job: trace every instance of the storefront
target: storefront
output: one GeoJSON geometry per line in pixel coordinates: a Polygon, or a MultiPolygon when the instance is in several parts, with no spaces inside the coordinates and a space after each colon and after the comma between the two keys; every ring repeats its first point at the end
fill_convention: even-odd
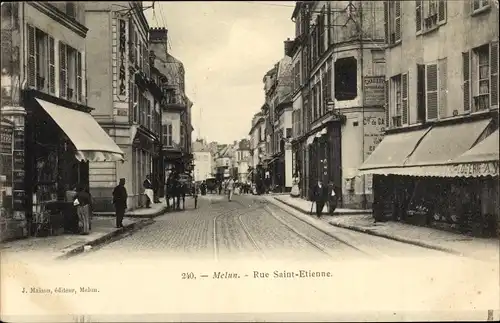
{"type": "Polygon", "coordinates": [[[93,118],[90,114],[90,108],[36,91],[30,90],[23,93],[25,116],[21,119],[21,114],[17,112],[14,131],[13,160],[13,174],[12,178],[13,190],[13,218],[24,218],[27,230],[24,234],[37,235],[55,234],[73,229],[74,211],[70,192],[74,192],[77,184],[89,188],[89,161],[123,161],[123,152],[93,118]]]}
{"type": "Polygon", "coordinates": [[[495,119],[484,118],[480,119],[469,119],[437,124],[416,130],[387,134],[374,152],[360,169],[363,174],[373,174],[374,206],[373,204],[374,217],[381,220],[392,219],[418,225],[429,226],[482,236],[490,236],[496,234],[498,219],[498,131],[495,119]]]}

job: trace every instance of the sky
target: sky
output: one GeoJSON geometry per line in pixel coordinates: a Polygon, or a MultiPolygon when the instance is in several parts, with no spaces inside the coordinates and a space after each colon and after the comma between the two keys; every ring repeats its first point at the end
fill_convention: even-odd
{"type": "MultiPolygon", "coordinates": [[[[267,2],[263,1],[223,2],[173,2],[155,2],[154,10],[149,8],[145,13],[151,27],[167,27],[169,36],[169,52],[175,57],[183,62],[186,71],[185,82],[187,95],[194,104],[192,112],[193,140],[200,138],[221,143],[228,143],[248,137],[253,115],[259,111],[264,102],[263,77],[284,55],[284,42],[287,38],[294,39],[295,27],[291,17],[294,7],[294,1],[267,2]]],[[[147,6],[152,3],[146,1],[143,5],[147,6]]]]}

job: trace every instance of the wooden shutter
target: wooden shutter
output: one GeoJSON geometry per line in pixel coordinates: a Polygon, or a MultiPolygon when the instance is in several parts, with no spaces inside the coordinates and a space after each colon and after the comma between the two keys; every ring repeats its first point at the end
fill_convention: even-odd
{"type": "Polygon", "coordinates": [[[498,78],[498,74],[499,54],[498,41],[493,41],[490,46],[490,103],[491,107],[498,107],[499,103],[498,94],[499,87],[498,84],[499,80],[498,78]]]}
{"type": "Polygon", "coordinates": [[[444,58],[438,60],[439,82],[439,118],[443,118],[447,116],[447,60],[448,59],[444,58]]]}
{"type": "Polygon", "coordinates": [[[54,94],[55,94],[56,75],[55,64],[55,42],[53,37],[49,36],[48,37],[48,61],[49,65],[48,78],[48,85],[49,93],[54,94]]]}
{"type": "Polygon", "coordinates": [[[423,1],[421,0],[417,0],[415,1],[416,11],[416,30],[417,32],[421,31],[422,27],[422,11],[423,5],[422,7],[423,1]]]}
{"type": "Polygon", "coordinates": [[[59,79],[60,91],[59,96],[63,98],[67,98],[67,48],[65,44],[61,42],[59,42],[59,79]]]}
{"type": "Polygon", "coordinates": [[[408,107],[409,109],[408,102],[408,74],[407,73],[403,74],[402,73],[402,78],[401,82],[402,86],[401,92],[402,90],[402,124],[408,124],[408,107]]]}
{"type": "Polygon", "coordinates": [[[390,44],[389,25],[389,1],[384,1],[384,26],[385,40],[386,44],[390,44]]]}
{"type": "Polygon", "coordinates": [[[426,66],[426,86],[427,108],[427,120],[437,119],[438,115],[438,71],[437,64],[430,64],[426,66]]]}
{"type": "Polygon", "coordinates": [[[332,68],[331,65],[328,69],[327,74],[327,102],[331,101],[332,99],[332,68]]]}
{"type": "Polygon", "coordinates": [[[463,65],[463,81],[462,85],[463,89],[463,108],[465,112],[470,111],[471,103],[471,95],[470,74],[470,54],[468,51],[462,53],[463,65]]]}
{"type": "Polygon", "coordinates": [[[426,90],[425,85],[425,65],[421,64],[417,64],[417,121],[420,122],[424,122],[426,117],[426,98],[425,94],[426,90]]]}
{"type": "Polygon", "coordinates": [[[332,15],[331,4],[332,3],[328,2],[327,7],[327,41],[328,47],[326,48],[329,48],[333,41],[333,28],[332,23],[333,25],[332,15]]]}
{"type": "Polygon", "coordinates": [[[438,21],[441,22],[445,22],[447,17],[447,7],[446,0],[437,0],[439,1],[438,6],[438,21]]]}
{"type": "Polygon", "coordinates": [[[28,65],[27,78],[28,86],[36,87],[36,34],[35,36],[36,30],[34,27],[27,25],[27,39],[28,45],[27,43],[28,53],[28,65]]]}
{"type": "Polygon", "coordinates": [[[322,97],[323,95],[322,104],[322,108],[321,115],[324,115],[327,110],[328,96],[328,88],[327,77],[327,73],[326,71],[323,75],[322,80],[322,97]]]}
{"type": "Polygon", "coordinates": [[[395,1],[395,26],[394,32],[395,34],[395,42],[400,41],[401,39],[401,1],[395,1]]]}
{"type": "Polygon", "coordinates": [[[81,52],[77,51],[76,52],[76,65],[75,69],[76,71],[75,76],[76,74],[76,100],[81,103],[82,97],[82,56],[81,52]]]}
{"type": "Polygon", "coordinates": [[[389,97],[389,81],[387,80],[386,79],[384,83],[385,88],[384,90],[385,94],[384,99],[385,97],[384,109],[385,107],[386,121],[386,129],[389,129],[390,127],[390,116],[389,97]]]}

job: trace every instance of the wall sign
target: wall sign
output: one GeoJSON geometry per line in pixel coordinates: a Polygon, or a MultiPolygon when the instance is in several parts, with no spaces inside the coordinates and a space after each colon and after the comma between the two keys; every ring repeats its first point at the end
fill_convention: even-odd
{"type": "Polygon", "coordinates": [[[385,103],[385,76],[364,76],[363,85],[364,106],[383,106],[385,103]]]}

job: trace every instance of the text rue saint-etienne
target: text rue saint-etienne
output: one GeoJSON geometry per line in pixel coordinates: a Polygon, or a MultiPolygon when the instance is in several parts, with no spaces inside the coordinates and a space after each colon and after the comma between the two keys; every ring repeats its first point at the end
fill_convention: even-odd
{"type": "MultiPolygon", "coordinates": [[[[277,270],[268,272],[260,271],[252,271],[251,275],[243,275],[243,277],[250,277],[256,279],[270,279],[293,278],[328,278],[333,277],[332,273],[328,271],[297,270],[295,271],[277,270]]],[[[243,278],[241,274],[230,272],[214,272],[212,278],[215,279],[236,279],[243,278]]]]}

